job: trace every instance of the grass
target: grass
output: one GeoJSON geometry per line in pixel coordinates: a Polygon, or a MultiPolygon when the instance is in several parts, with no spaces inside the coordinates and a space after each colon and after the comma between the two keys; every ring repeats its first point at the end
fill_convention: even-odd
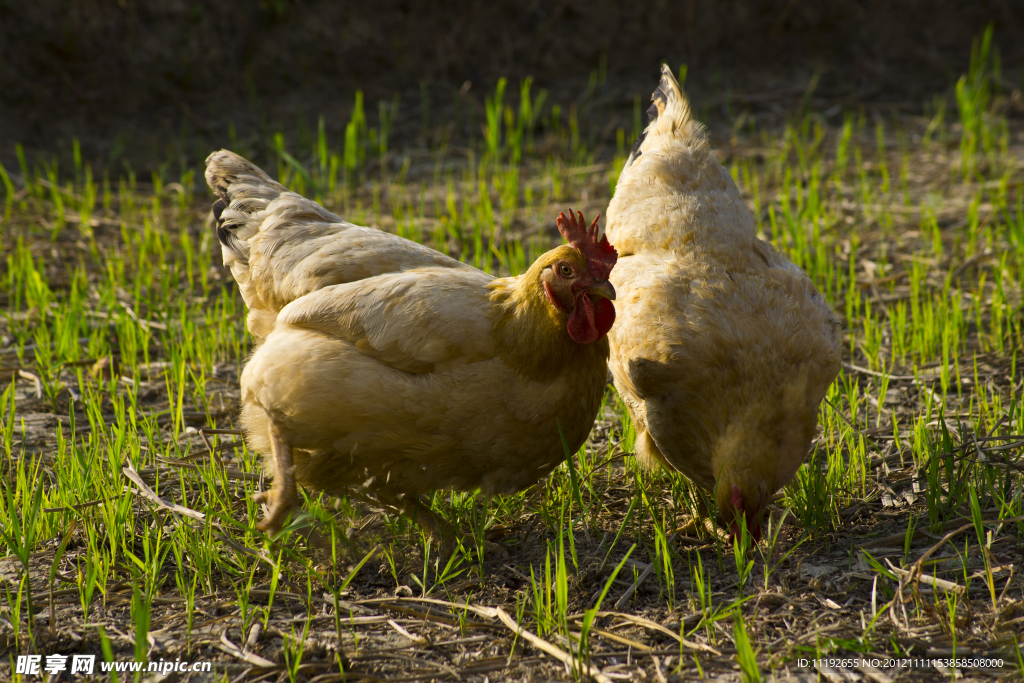
{"type": "MultiPolygon", "coordinates": [[[[248,498],[260,485],[258,459],[234,432],[240,370],[252,344],[244,328],[245,309],[204,219],[211,201],[198,168],[165,166],[149,177],[93,170],[74,146],[65,165],[16,152],[18,168],[0,168],[4,196],[0,344],[0,527],[8,553],[0,562],[0,671],[11,678],[18,653],[92,653],[106,661],[215,660],[211,681],[268,675],[284,680],[484,679],[518,680],[629,676],[661,680],[736,674],[749,681],[796,668],[797,659],[835,655],[1002,658],[997,675],[1024,675],[1018,632],[1024,609],[1019,571],[1024,515],[1021,285],[1024,280],[1024,128],[1006,116],[998,62],[987,34],[978,41],[968,74],[923,117],[850,110],[834,121],[813,106],[812,89],[782,123],[760,127],[746,110],[715,136],[718,153],[744,193],[761,232],[808,273],[845,318],[844,369],[827,394],[813,451],[772,511],[760,546],[743,533],[735,548],[701,515],[705,496],[680,476],[643,470],[630,456],[636,433],[611,386],[589,442],[547,479],[521,494],[484,499],[468,493],[436,492],[431,507],[468,532],[468,540],[449,554],[404,519],[382,514],[358,500],[307,494],[306,514],[273,541],[253,530],[260,511],[248,498]],[[503,626],[495,607],[512,614],[522,633],[503,626]],[[566,656],[543,655],[528,633],[566,656]]],[[[519,273],[556,242],[552,218],[569,204],[590,214],[603,210],[639,125],[640,98],[609,137],[598,98],[602,77],[597,71],[579,102],[555,104],[525,80],[517,90],[501,79],[479,112],[462,112],[483,131],[459,146],[423,112],[420,143],[398,148],[395,131],[418,123],[400,118],[397,100],[370,105],[357,95],[343,141],[327,140],[322,122],[312,131],[230,142],[294,190],[314,197],[348,220],[393,231],[495,273],[519,273]]],[[[905,669],[907,678],[934,676],[935,670],[905,669]]]]}

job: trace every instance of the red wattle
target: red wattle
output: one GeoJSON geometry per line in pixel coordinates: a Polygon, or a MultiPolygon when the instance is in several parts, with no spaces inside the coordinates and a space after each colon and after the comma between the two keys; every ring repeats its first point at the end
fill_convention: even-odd
{"type": "Polygon", "coordinates": [[[578,297],[574,309],[569,317],[567,330],[571,338],[579,344],[588,344],[594,342],[600,337],[595,321],[595,315],[594,306],[589,296],[585,294],[578,297]]]}
{"type": "Polygon", "coordinates": [[[595,320],[599,338],[607,334],[614,322],[616,314],[613,303],[607,299],[602,298],[598,301],[595,320]]]}

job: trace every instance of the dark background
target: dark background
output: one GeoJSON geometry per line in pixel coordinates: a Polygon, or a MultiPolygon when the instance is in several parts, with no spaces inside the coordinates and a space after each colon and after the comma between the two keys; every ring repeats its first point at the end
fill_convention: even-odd
{"type": "MultiPolygon", "coordinates": [[[[338,143],[358,87],[365,92],[371,126],[376,119],[377,101],[400,95],[399,139],[449,118],[459,99],[479,109],[501,75],[510,79],[506,101],[518,102],[518,79],[531,74],[550,102],[577,103],[595,71],[602,78],[594,101],[631,122],[635,95],[650,96],[661,61],[690,66],[685,89],[706,117],[724,119],[739,109],[780,113],[800,100],[815,72],[821,75],[813,95],[824,105],[921,111],[936,97],[950,97],[955,79],[967,69],[972,41],[992,22],[1002,65],[1004,90],[1020,89],[1024,44],[1024,3],[1019,0],[631,0],[627,2],[552,0],[427,2],[422,0],[283,0],[195,2],[188,0],[0,0],[0,160],[9,164],[17,141],[32,153],[69,154],[72,137],[80,140],[85,158],[95,164],[120,166],[126,158],[141,169],[174,155],[194,164],[202,150],[227,145],[231,123],[237,136],[257,146],[272,132],[314,126],[322,114],[331,141],[338,143]]],[[[453,143],[466,136],[468,123],[454,131],[453,143]]]]}

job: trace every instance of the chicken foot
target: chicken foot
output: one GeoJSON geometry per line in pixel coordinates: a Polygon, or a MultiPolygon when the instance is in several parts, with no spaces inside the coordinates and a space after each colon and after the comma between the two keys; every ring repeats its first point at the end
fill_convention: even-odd
{"type": "Polygon", "coordinates": [[[436,540],[441,541],[457,537],[459,532],[455,526],[449,523],[431,509],[429,500],[425,495],[413,496],[401,496],[378,490],[374,492],[376,502],[400,514],[404,514],[436,540]]]}
{"type": "MultiPolygon", "coordinates": [[[[378,490],[374,495],[380,504],[408,517],[431,537],[437,541],[445,554],[452,554],[459,544],[466,548],[473,548],[475,544],[473,537],[465,535],[457,526],[445,520],[431,509],[429,499],[424,495],[399,497],[378,490]]],[[[507,559],[509,551],[500,544],[486,539],[483,542],[483,551],[507,559]]]]}
{"type": "Polygon", "coordinates": [[[279,429],[271,422],[268,430],[270,438],[272,454],[274,459],[274,475],[270,491],[257,492],[251,497],[255,502],[268,505],[267,515],[257,524],[257,529],[271,534],[280,531],[290,511],[299,506],[299,498],[295,480],[291,446],[282,436],[279,429]]]}

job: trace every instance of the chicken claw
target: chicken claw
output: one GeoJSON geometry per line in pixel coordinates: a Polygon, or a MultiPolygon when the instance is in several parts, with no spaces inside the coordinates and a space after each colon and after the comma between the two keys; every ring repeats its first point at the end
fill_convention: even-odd
{"type": "MultiPolygon", "coordinates": [[[[425,496],[400,496],[379,490],[375,495],[376,502],[407,516],[433,539],[439,543],[443,555],[451,555],[460,544],[466,548],[474,548],[475,544],[474,537],[463,534],[457,526],[447,521],[431,509],[430,500],[425,496]]],[[[509,557],[508,550],[502,545],[486,539],[483,542],[483,549],[485,553],[504,559],[509,557]]],[[[362,498],[368,502],[374,502],[366,497],[362,498]]]]}
{"type": "Polygon", "coordinates": [[[251,497],[254,502],[267,505],[268,509],[266,516],[256,525],[257,529],[269,534],[275,534],[282,529],[289,513],[297,505],[285,501],[283,496],[277,496],[274,487],[269,491],[257,492],[251,497]]]}
{"type": "Polygon", "coordinates": [[[269,508],[266,515],[257,525],[257,529],[270,534],[279,533],[292,509],[298,507],[300,503],[294,476],[291,447],[282,437],[279,430],[272,422],[269,430],[275,471],[271,490],[254,493],[252,497],[255,503],[266,504],[269,508]]]}

